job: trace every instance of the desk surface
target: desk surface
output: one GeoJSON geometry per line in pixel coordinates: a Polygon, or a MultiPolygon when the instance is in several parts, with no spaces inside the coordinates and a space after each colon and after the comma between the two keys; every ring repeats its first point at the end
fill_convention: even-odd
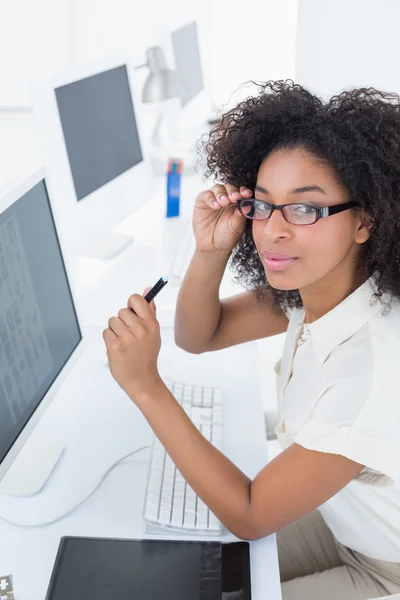
{"type": "MultiPolygon", "coordinates": [[[[151,442],[153,434],[143,417],[113,380],[105,364],[105,356],[101,333],[104,324],[93,318],[91,331],[90,360],[74,369],[37,426],[37,431],[50,432],[65,441],[66,451],[55,471],[42,492],[32,499],[0,498],[0,514],[17,523],[23,515],[45,521],[47,514],[57,515],[57,506],[73,506],[94,487],[90,479],[95,471],[101,475],[120,456],[151,442]]],[[[146,450],[128,459],[111,471],[96,493],[68,516],[51,525],[35,528],[23,528],[10,525],[0,519],[0,575],[13,574],[16,600],[44,600],[60,539],[64,535],[134,538],[151,537],[145,534],[142,512],[150,450],[146,450]]],[[[260,359],[255,342],[204,355],[191,355],[174,346],[172,328],[163,328],[162,333],[163,342],[159,363],[161,374],[178,380],[221,386],[225,396],[224,452],[251,478],[267,463],[267,449],[259,379],[242,375],[243,358],[256,365],[260,359]]],[[[162,223],[153,227],[153,237],[149,236],[132,248],[133,254],[140,249],[140,257],[147,256],[140,266],[122,258],[100,267],[89,282],[82,297],[97,289],[110,290],[117,287],[116,278],[131,271],[136,283],[147,275],[156,273],[158,253],[164,243],[154,232],[162,223]],[[147,254],[143,255],[142,248],[147,248],[147,254]]],[[[251,571],[253,600],[280,600],[281,596],[275,536],[251,543],[251,571]]],[[[104,299],[103,307],[109,307],[116,297],[111,295],[104,299]]],[[[163,233],[170,239],[174,224],[163,233]]],[[[90,313],[92,299],[86,305],[86,315],[90,313]]],[[[233,538],[227,532],[222,539],[228,540],[233,538]]],[[[160,196],[154,202],[160,204],[160,196]]]]}
{"type": "MultiPolygon", "coordinates": [[[[92,359],[86,369],[86,378],[81,394],[76,393],[77,381],[83,376],[79,370],[74,377],[74,370],[38,425],[43,432],[49,431],[66,442],[66,452],[44,490],[36,498],[16,500],[0,499],[0,513],[15,521],[36,513],[44,521],[48,515],[54,516],[54,507],[63,502],[72,506],[87,493],[85,478],[91,477],[95,468],[101,473],[110,465],[107,461],[115,441],[121,454],[114,453],[113,461],[130,451],[152,442],[152,432],[140,413],[117,386],[105,366],[103,349],[99,345],[95,350],[96,359],[92,359]]],[[[147,475],[149,451],[145,451],[125,461],[111,472],[94,496],[68,516],[52,525],[36,528],[20,528],[0,521],[0,556],[1,574],[13,573],[16,599],[21,600],[43,600],[60,540],[63,535],[78,535],[128,538],[145,537],[142,512],[147,475]]],[[[244,381],[240,371],[244,356],[251,361],[257,361],[256,345],[251,343],[217,352],[210,355],[189,355],[175,346],[172,341],[172,331],[168,329],[162,332],[163,344],[160,356],[160,372],[180,380],[222,386],[225,398],[224,451],[251,478],[266,464],[267,456],[263,417],[257,379],[244,381]]],[[[280,600],[280,591],[275,536],[251,543],[251,571],[253,600],[280,600]]],[[[227,532],[222,539],[234,539],[227,532]]]]}

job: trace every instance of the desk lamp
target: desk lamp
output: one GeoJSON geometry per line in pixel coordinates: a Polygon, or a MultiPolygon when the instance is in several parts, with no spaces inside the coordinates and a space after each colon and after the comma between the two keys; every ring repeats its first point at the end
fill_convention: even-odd
{"type": "MultiPolygon", "coordinates": [[[[167,67],[164,55],[160,47],[151,47],[146,52],[147,62],[134,68],[139,69],[144,67],[148,67],[150,71],[144,84],[142,92],[142,102],[147,104],[162,102],[175,98],[179,98],[179,108],[181,105],[181,98],[185,91],[185,85],[178,75],[174,70],[167,67]]],[[[166,151],[169,143],[171,143],[175,135],[174,126],[174,118],[165,106],[163,107],[159,115],[153,132],[152,139],[153,144],[157,147],[164,147],[166,151]]]]}

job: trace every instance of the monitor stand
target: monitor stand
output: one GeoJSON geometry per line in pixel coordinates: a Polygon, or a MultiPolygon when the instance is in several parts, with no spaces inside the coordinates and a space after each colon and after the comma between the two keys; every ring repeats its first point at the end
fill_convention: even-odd
{"type": "Polygon", "coordinates": [[[109,231],[109,232],[85,249],[82,253],[85,257],[92,258],[99,260],[111,260],[125,250],[134,240],[131,236],[109,231]]]}
{"type": "Polygon", "coordinates": [[[21,497],[30,497],[39,493],[46,483],[52,473],[64,450],[63,444],[57,439],[46,437],[42,435],[32,434],[28,439],[0,483],[0,494],[21,497]]]}

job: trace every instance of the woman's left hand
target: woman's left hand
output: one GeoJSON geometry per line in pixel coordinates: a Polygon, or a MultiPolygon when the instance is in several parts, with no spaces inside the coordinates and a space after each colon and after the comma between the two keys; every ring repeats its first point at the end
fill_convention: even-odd
{"type": "Polygon", "coordinates": [[[157,366],[157,361],[161,343],[159,323],[156,318],[156,311],[154,302],[148,303],[140,294],[134,294],[129,298],[127,307],[120,310],[117,317],[111,317],[108,322],[108,328],[103,331],[103,338],[105,342],[111,374],[124,391],[135,401],[139,396],[148,394],[153,389],[160,385],[161,381],[157,366]]]}

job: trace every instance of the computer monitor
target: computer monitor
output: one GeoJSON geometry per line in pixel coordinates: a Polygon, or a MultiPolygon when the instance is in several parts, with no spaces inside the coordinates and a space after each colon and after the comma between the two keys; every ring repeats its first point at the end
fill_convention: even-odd
{"type": "Polygon", "coordinates": [[[202,91],[204,87],[197,28],[197,23],[193,21],[177,29],[172,32],[172,42],[175,65],[178,74],[186,85],[183,92],[182,101],[182,106],[186,106],[194,97],[202,91]]]}
{"type": "Polygon", "coordinates": [[[35,435],[34,428],[84,349],[84,344],[74,301],[49,199],[45,171],[38,170],[11,187],[7,186],[0,194],[0,492],[18,496],[29,496],[38,492],[47,480],[63,451],[63,447],[57,440],[35,435]]]}
{"type": "Polygon", "coordinates": [[[33,92],[33,109],[43,150],[43,160],[47,167],[52,191],[52,200],[56,202],[62,216],[61,224],[66,231],[68,247],[74,254],[103,259],[112,258],[132,242],[132,238],[113,232],[112,228],[141,206],[151,197],[153,190],[153,180],[150,164],[145,155],[141,117],[140,90],[135,90],[133,70],[128,60],[114,60],[75,67],[45,83],[37,85],[33,92]]]}
{"type": "Polygon", "coordinates": [[[207,122],[212,112],[212,105],[208,94],[205,89],[203,67],[205,61],[203,60],[204,54],[200,40],[200,29],[197,21],[186,18],[175,17],[156,30],[157,43],[161,46],[164,52],[167,64],[171,68],[176,70],[184,85],[183,90],[179,120],[181,125],[180,134],[182,141],[192,136],[195,145],[196,138],[208,129],[207,122]]]}

